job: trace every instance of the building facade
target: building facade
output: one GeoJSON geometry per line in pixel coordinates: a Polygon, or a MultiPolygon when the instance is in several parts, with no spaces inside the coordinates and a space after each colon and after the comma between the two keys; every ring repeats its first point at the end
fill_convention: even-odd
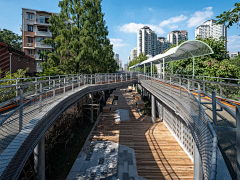
{"type": "Polygon", "coordinates": [[[239,50],[238,52],[232,52],[229,54],[230,58],[233,58],[239,55],[240,55],[240,54],[239,50]]]}
{"type": "Polygon", "coordinates": [[[29,69],[26,74],[26,76],[35,76],[36,74],[36,66],[35,59],[27,55],[25,55],[25,53],[12,47],[8,46],[8,45],[1,42],[0,43],[0,68],[2,72],[2,74],[0,74],[0,78],[2,78],[4,77],[6,72],[9,71],[10,71],[10,64],[11,66],[11,73],[13,73],[17,72],[18,69],[22,69],[25,70],[26,68],[30,68],[29,69]]]}
{"type": "Polygon", "coordinates": [[[124,70],[127,71],[128,64],[124,64],[124,70]]]}
{"type": "Polygon", "coordinates": [[[122,69],[122,60],[119,59],[119,69],[122,69]]]}
{"type": "Polygon", "coordinates": [[[21,27],[22,35],[22,51],[29,56],[35,59],[36,61],[36,68],[38,72],[42,71],[42,68],[40,68],[40,64],[43,60],[39,58],[38,52],[50,50],[51,52],[53,49],[52,47],[43,43],[42,40],[49,37],[52,37],[52,33],[48,30],[48,26],[50,25],[48,21],[50,17],[53,13],[54,14],[58,15],[58,13],[54,13],[45,11],[41,11],[37,10],[22,8],[22,29],[21,27]]]}
{"type": "MultiPolygon", "coordinates": [[[[227,29],[225,25],[223,24],[215,24],[216,20],[210,19],[212,20],[209,20],[205,21],[203,25],[198,26],[195,30],[195,37],[199,36],[203,38],[206,38],[211,36],[211,37],[219,39],[219,37],[223,36],[223,37],[227,38],[227,29]]],[[[227,41],[225,44],[227,50],[227,41]]]]}
{"type": "Polygon", "coordinates": [[[138,55],[137,51],[137,47],[133,47],[135,48],[131,50],[130,55],[130,61],[135,60],[136,59],[138,55]]]}
{"type": "Polygon", "coordinates": [[[137,55],[138,57],[141,53],[145,53],[146,55],[150,55],[154,56],[157,55],[157,34],[153,31],[147,26],[144,26],[144,27],[138,30],[137,33],[137,55]]]}
{"type": "Polygon", "coordinates": [[[117,64],[118,66],[119,64],[119,53],[118,55],[115,51],[114,54],[114,59],[116,60],[117,64]]]}
{"type": "Polygon", "coordinates": [[[166,40],[166,38],[162,37],[158,37],[157,42],[157,54],[159,54],[163,53],[166,49],[170,48],[171,43],[166,40]]]}
{"type": "Polygon", "coordinates": [[[185,30],[180,30],[182,31],[178,30],[175,30],[171,32],[167,35],[167,41],[171,43],[172,44],[174,44],[178,46],[180,41],[186,40],[184,41],[188,40],[188,32],[185,30]]]}

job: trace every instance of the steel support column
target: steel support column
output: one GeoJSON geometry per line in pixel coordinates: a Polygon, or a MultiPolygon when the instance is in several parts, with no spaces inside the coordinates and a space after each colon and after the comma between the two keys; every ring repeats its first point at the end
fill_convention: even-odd
{"type": "Polygon", "coordinates": [[[201,158],[198,150],[196,144],[194,146],[194,180],[203,180],[203,172],[201,158]]]}
{"type": "Polygon", "coordinates": [[[156,115],[156,99],[154,95],[152,93],[151,98],[151,103],[152,117],[152,123],[154,124],[155,123],[156,115]]]}
{"type": "Polygon", "coordinates": [[[40,140],[36,147],[34,149],[34,179],[37,180],[45,180],[45,137],[43,136],[40,140]]]}
{"type": "Polygon", "coordinates": [[[90,114],[91,112],[90,117],[90,122],[93,123],[93,105],[92,107],[93,101],[93,96],[90,92],[89,94],[89,97],[91,106],[91,110],[90,114]]]}
{"type": "Polygon", "coordinates": [[[105,105],[105,91],[102,91],[103,95],[103,102],[105,105]]]}

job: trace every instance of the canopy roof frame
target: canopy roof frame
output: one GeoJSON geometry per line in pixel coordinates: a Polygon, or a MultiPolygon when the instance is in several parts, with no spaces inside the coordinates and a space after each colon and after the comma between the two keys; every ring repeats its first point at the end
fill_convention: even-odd
{"type": "Polygon", "coordinates": [[[209,45],[202,41],[198,40],[190,40],[184,42],[178,46],[173,48],[169,49],[166,53],[157,55],[152,58],[146,60],[142,62],[132,66],[129,69],[136,67],[140,67],[146,65],[151,64],[151,62],[154,64],[162,63],[164,58],[165,62],[169,57],[170,61],[166,61],[168,62],[182,60],[186,59],[191,58],[193,58],[193,77],[194,75],[194,58],[202,56],[212,54],[214,53],[212,49],[209,45]],[[201,48],[206,48],[208,49],[204,49],[208,51],[207,53],[203,53],[203,54],[200,53],[196,55],[192,54],[194,53],[191,51],[197,51],[201,48]],[[181,56],[180,55],[186,55],[186,51],[187,52],[192,55],[190,57],[189,56],[181,58],[181,56]],[[183,54],[180,54],[179,57],[177,54],[179,50],[184,49],[183,54]],[[186,47],[181,47],[183,46],[187,46],[188,43],[191,47],[195,46],[194,47],[196,48],[189,48],[188,50],[186,47]],[[177,55],[175,58],[180,58],[178,59],[173,60],[174,55],[177,55]],[[198,45],[200,46],[202,47],[198,47],[198,45]]]}

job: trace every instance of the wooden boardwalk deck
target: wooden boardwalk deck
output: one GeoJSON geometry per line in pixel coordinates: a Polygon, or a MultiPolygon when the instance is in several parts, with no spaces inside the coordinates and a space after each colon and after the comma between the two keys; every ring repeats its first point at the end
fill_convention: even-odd
{"type": "Polygon", "coordinates": [[[133,97],[133,93],[126,93],[122,88],[114,92],[115,96],[118,96],[118,100],[111,105],[111,112],[107,113],[103,113],[89,140],[104,141],[111,141],[134,149],[135,151],[137,165],[138,175],[150,180],[173,179],[193,179],[193,168],[194,166],[192,162],[182,149],[173,136],[163,123],[159,120],[154,124],[151,123],[151,118],[146,116],[140,116],[136,107],[136,102],[133,97]],[[129,110],[130,120],[115,123],[115,115],[117,108],[122,109],[129,110]]]}

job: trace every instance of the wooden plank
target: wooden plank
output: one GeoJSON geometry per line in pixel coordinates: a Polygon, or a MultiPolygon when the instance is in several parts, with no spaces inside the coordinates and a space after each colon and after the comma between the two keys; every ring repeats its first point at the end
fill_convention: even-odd
{"type": "Polygon", "coordinates": [[[95,127],[90,139],[98,141],[112,141],[129,147],[134,149],[137,163],[138,174],[143,177],[150,180],[173,179],[193,179],[193,171],[194,167],[192,162],[185,153],[170,132],[163,123],[164,122],[159,121],[154,124],[151,123],[151,117],[143,116],[139,115],[136,105],[136,101],[133,96],[134,92],[125,92],[124,89],[118,89],[114,91],[114,95],[119,97],[117,105],[109,105],[111,108],[111,112],[103,113],[99,121],[98,126],[95,127]],[[115,115],[117,108],[129,110],[130,120],[118,123],[115,123],[115,115]]]}

